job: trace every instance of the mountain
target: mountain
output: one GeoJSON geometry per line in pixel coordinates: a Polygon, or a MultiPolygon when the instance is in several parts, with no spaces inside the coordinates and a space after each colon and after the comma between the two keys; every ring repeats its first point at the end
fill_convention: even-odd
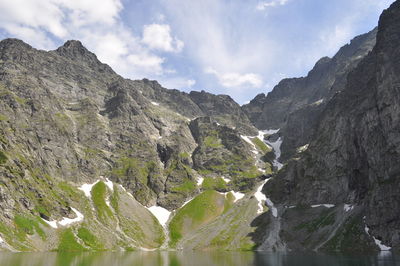
{"type": "MultiPolygon", "coordinates": [[[[349,74],[344,88],[336,93],[327,104],[316,123],[315,132],[307,149],[296,158],[289,160],[286,166],[264,187],[264,191],[279,210],[279,218],[275,219],[280,231],[277,241],[265,241],[263,245],[267,249],[276,246],[282,249],[319,249],[349,251],[386,250],[391,249],[398,250],[400,242],[399,237],[399,206],[400,140],[399,135],[400,115],[400,64],[400,2],[396,1],[380,17],[375,47],[358,64],[349,74]]],[[[272,228],[266,228],[266,239],[277,234],[272,228]]]]}
{"type": "MultiPolygon", "coordinates": [[[[259,135],[258,131],[247,118],[239,105],[228,96],[197,92],[186,93],[163,88],[157,81],[124,79],[100,61],[78,41],[69,41],[54,51],[37,50],[17,39],[7,39],[0,42],[0,209],[0,243],[2,248],[12,250],[48,250],[131,249],[179,246],[191,234],[210,236],[210,232],[199,232],[202,226],[223,219],[234,219],[244,204],[248,210],[248,219],[252,220],[257,216],[259,201],[252,196],[266,177],[272,174],[272,157],[262,157],[272,151],[262,141],[262,137],[245,137],[259,135]],[[180,222],[179,217],[185,217],[185,227],[189,219],[194,219],[191,230],[187,231],[180,222]],[[169,216],[173,231],[164,226],[169,216]],[[220,211],[217,215],[206,211],[211,207],[220,211]],[[193,212],[203,211],[200,218],[191,216],[193,212]]],[[[241,227],[230,229],[233,225],[223,223],[213,229],[214,238],[223,238],[237,229],[238,241],[218,242],[212,238],[197,244],[207,247],[251,248],[254,244],[246,235],[255,229],[239,221],[241,227]]]]}
{"type": "Polygon", "coordinates": [[[242,109],[248,116],[251,121],[257,128],[264,129],[280,129],[280,134],[284,139],[282,146],[283,155],[281,160],[286,160],[293,156],[298,148],[308,144],[319,116],[324,109],[326,104],[335,94],[343,89],[346,83],[346,79],[349,72],[353,70],[358,64],[374,47],[377,29],[376,28],[370,32],[356,37],[348,44],[342,47],[333,58],[325,57],[320,59],[306,77],[285,79],[280,82],[268,95],[262,94],[257,95],[250,103],[243,106],[242,109]]]}
{"type": "Polygon", "coordinates": [[[400,1],[396,1],[381,17],[378,28],[354,39],[332,58],[321,58],[306,77],[282,80],[267,96],[260,94],[247,105],[241,107],[229,95],[216,95],[202,91],[187,93],[162,87],[157,81],[124,79],[84,47],[81,42],[72,40],[53,51],[38,50],[18,39],[4,39],[0,44],[0,249],[16,251],[54,251],[187,249],[214,250],[285,250],[370,251],[399,248],[399,174],[400,46],[400,1]]]}

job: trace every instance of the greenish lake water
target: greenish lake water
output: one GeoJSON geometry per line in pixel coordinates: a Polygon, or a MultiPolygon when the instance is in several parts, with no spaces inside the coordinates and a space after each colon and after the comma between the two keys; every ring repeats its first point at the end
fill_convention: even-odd
{"type": "Polygon", "coordinates": [[[239,266],[252,265],[266,265],[321,266],[355,266],[380,265],[385,266],[400,265],[400,257],[389,252],[376,254],[364,255],[346,255],[332,254],[310,253],[273,253],[251,252],[204,252],[182,251],[175,252],[163,251],[157,252],[95,252],[73,253],[57,253],[53,252],[33,253],[22,253],[0,252],[0,265],[3,266],[136,266],[140,266],[144,265],[149,266],[184,266],[188,265],[192,266],[235,265],[239,266]]]}

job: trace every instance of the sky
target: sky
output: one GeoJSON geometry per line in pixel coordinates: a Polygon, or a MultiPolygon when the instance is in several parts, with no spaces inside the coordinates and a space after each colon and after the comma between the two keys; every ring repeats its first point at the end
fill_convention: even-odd
{"type": "Polygon", "coordinates": [[[146,78],[159,81],[164,87],[183,91],[202,90],[217,94],[228,94],[240,104],[244,104],[260,93],[268,93],[283,78],[305,76],[319,58],[326,56],[332,56],[355,36],[372,30],[377,25],[380,13],[391,4],[394,0],[100,0],[0,0],[0,39],[12,37],[21,39],[37,49],[54,50],[68,40],[73,39],[79,40],[103,62],[108,64],[119,74],[126,78],[135,79],[146,78]]]}

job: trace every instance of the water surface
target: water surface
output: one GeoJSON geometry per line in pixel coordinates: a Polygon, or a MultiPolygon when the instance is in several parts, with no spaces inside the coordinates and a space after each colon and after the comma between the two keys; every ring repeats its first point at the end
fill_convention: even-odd
{"type": "Polygon", "coordinates": [[[226,265],[226,266],[265,265],[284,266],[282,265],[309,266],[359,266],[380,265],[385,266],[400,265],[400,257],[390,252],[375,254],[353,255],[310,253],[274,253],[252,252],[204,252],[182,251],[173,252],[171,251],[158,251],[156,252],[94,252],[72,253],[39,252],[37,253],[22,253],[0,252],[0,265],[3,266],[108,266],[172,266],[201,266],[226,265]]]}

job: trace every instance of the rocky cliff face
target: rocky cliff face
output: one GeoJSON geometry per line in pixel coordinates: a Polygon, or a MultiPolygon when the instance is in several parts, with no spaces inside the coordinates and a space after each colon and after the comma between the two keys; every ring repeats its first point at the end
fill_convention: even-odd
{"type": "Polygon", "coordinates": [[[0,231],[2,247],[7,249],[28,250],[70,249],[69,245],[81,249],[158,247],[168,242],[159,221],[146,208],[152,207],[165,213],[177,209],[203,191],[211,189],[224,195],[230,191],[251,193],[268,167],[268,162],[260,160],[263,152],[256,151],[254,144],[245,142],[240,136],[258,134],[238,105],[228,96],[199,93],[189,94],[164,88],[155,81],[144,80],[138,81],[123,79],[108,66],[102,63],[78,41],[69,41],[56,50],[47,52],[34,49],[20,40],[7,39],[0,42],[0,196],[0,231]],[[99,245],[85,242],[85,238],[98,239],[99,245]],[[201,180],[207,181],[203,187],[201,180]],[[111,230],[110,237],[105,234],[111,230]]]}
{"type": "Polygon", "coordinates": [[[265,187],[265,191],[272,201],[281,206],[281,235],[291,249],[315,249],[358,250],[398,248],[400,244],[399,229],[399,190],[398,181],[400,168],[399,159],[400,93],[399,89],[400,65],[400,2],[396,1],[392,6],[381,15],[375,47],[358,65],[349,75],[344,89],[336,92],[322,113],[309,146],[298,158],[290,161],[265,187]],[[310,213],[316,217],[311,218],[310,213]],[[303,213],[308,213],[306,218],[303,213]]]}
{"type": "Polygon", "coordinates": [[[375,39],[377,28],[368,33],[357,37],[348,44],[341,48],[333,58],[325,57],[318,61],[306,77],[286,79],[282,80],[268,95],[262,94],[257,95],[249,104],[243,106],[242,108],[256,127],[262,129],[280,129],[280,133],[284,139],[282,146],[283,155],[281,159],[286,160],[293,156],[298,148],[305,145],[309,142],[319,116],[330,98],[337,92],[342,90],[345,86],[348,73],[371,51],[375,43],[375,39]]]}

